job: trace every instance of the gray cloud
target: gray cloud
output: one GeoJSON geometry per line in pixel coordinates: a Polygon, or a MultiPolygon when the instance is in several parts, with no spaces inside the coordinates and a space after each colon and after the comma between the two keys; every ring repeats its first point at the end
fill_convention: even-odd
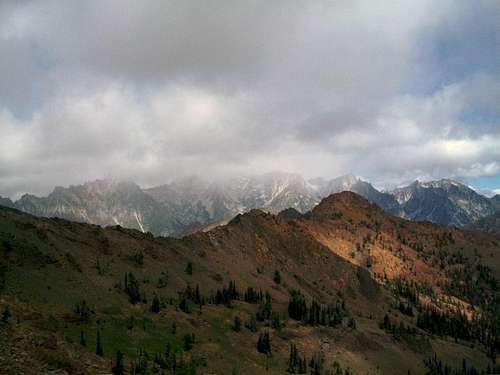
{"type": "Polygon", "coordinates": [[[172,1],[69,1],[42,0],[0,3],[0,55],[8,57],[0,61],[0,194],[13,195],[28,191],[44,194],[54,186],[107,176],[130,178],[145,184],[161,183],[185,174],[219,175],[262,172],[278,169],[328,177],[351,171],[381,183],[396,183],[416,177],[471,176],[493,175],[500,172],[500,70],[493,60],[500,55],[500,5],[484,0],[472,9],[468,2],[406,0],[392,5],[369,1],[216,2],[172,1]]]}

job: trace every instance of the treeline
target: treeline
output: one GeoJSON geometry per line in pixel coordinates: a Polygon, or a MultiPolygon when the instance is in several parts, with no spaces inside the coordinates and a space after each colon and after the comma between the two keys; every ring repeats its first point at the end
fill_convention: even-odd
{"type": "MultiPolygon", "coordinates": [[[[500,284],[493,274],[490,268],[479,263],[475,264],[460,253],[451,254],[443,250],[438,253],[447,255],[441,255],[440,260],[448,260],[456,266],[447,271],[450,281],[443,286],[447,293],[470,303],[472,308],[479,312],[470,318],[458,307],[454,310],[441,311],[431,306],[425,306],[420,303],[420,295],[423,294],[433,299],[435,296],[432,290],[425,286],[401,279],[394,280],[388,285],[396,298],[396,306],[402,313],[411,317],[416,316],[416,327],[435,335],[452,337],[456,340],[463,340],[482,344],[490,358],[494,361],[500,352],[500,304],[500,284]]],[[[404,330],[386,322],[381,325],[383,329],[394,334],[399,332],[410,333],[408,329],[404,330]]]]}
{"type": "Polygon", "coordinates": [[[323,352],[317,352],[312,355],[308,362],[305,355],[301,356],[295,344],[291,344],[287,370],[288,373],[297,374],[308,374],[308,370],[310,375],[353,375],[352,371],[349,368],[343,369],[337,361],[333,362],[329,369],[327,367],[325,357],[323,352]]]}
{"type": "Polygon", "coordinates": [[[150,356],[146,350],[139,349],[136,357],[130,361],[130,365],[126,366],[125,361],[125,356],[121,351],[117,351],[114,365],[112,371],[114,375],[123,375],[127,373],[135,375],[146,375],[156,373],[167,369],[171,373],[177,375],[196,375],[199,367],[208,365],[206,359],[188,354],[194,343],[194,336],[187,334],[184,337],[184,350],[177,349],[168,344],[164,352],[155,354],[154,356],[150,356]],[[130,369],[127,372],[127,367],[130,369]],[[189,345],[185,344],[189,342],[189,345]]]}
{"type": "Polygon", "coordinates": [[[450,313],[443,313],[433,308],[429,307],[424,309],[418,314],[416,323],[418,327],[433,334],[441,336],[449,336],[457,340],[460,339],[467,341],[471,341],[477,333],[473,324],[468,319],[466,315],[459,311],[452,314],[450,313]]]}
{"type": "Polygon", "coordinates": [[[305,324],[315,326],[317,325],[333,327],[342,324],[344,318],[349,318],[348,323],[349,326],[354,327],[355,323],[353,319],[348,312],[345,306],[345,301],[338,302],[333,306],[326,306],[319,303],[315,300],[313,300],[308,304],[304,296],[298,290],[293,290],[290,294],[290,298],[288,306],[288,313],[289,317],[295,320],[303,322],[305,324]]]}
{"type": "Polygon", "coordinates": [[[408,337],[415,336],[417,333],[415,328],[405,324],[401,321],[398,323],[393,322],[386,313],[383,319],[379,324],[379,328],[394,336],[403,337],[408,337]]]}
{"type": "Polygon", "coordinates": [[[460,311],[444,313],[432,308],[425,308],[417,315],[417,327],[439,336],[450,336],[456,340],[460,339],[468,341],[477,341],[486,347],[487,355],[494,361],[500,351],[500,334],[499,317],[489,319],[484,316],[480,316],[469,319],[460,311]]]}
{"type": "MultiPolygon", "coordinates": [[[[266,294],[261,290],[257,290],[252,287],[248,287],[244,292],[238,290],[234,281],[230,281],[228,285],[211,292],[209,295],[203,295],[200,291],[199,285],[192,287],[188,284],[184,290],[178,292],[177,300],[180,309],[185,312],[190,312],[190,304],[201,306],[207,304],[231,306],[231,302],[239,300],[249,303],[254,304],[260,303],[266,300],[266,294]]],[[[126,293],[131,304],[147,303],[146,293],[140,287],[140,283],[133,273],[126,273],[124,276],[124,284],[122,289],[121,283],[116,285],[126,293]]],[[[175,299],[169,298],[161,300],[156,294],[152,302],[152,308],[153,312],[157,312],[167,304],[173,304],[175,299]]]]}
{"type": "Polygon", "coordinates": [[[500,374],[500,367],[496,366],[487,365],[486,369],[479,370],[472,366],[468,365],[464,358],[462,361],[461,367],[457,368],[445,363],[440,359],[439,359],[435,353],[434,357],[424,360],[424,363],[428,370],[425,375],[485,375],[500,374]]]}

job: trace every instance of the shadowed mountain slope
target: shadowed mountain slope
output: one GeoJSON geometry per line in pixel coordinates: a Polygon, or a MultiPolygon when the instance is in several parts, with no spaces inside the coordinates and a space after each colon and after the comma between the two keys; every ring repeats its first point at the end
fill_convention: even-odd
{"type": "Polygon", "coordinates": [[[495,234],[500,235],[500,211],[499,211],[491,215],[480,219],[468,226],[469,229],[482,231],[495,234]]]}

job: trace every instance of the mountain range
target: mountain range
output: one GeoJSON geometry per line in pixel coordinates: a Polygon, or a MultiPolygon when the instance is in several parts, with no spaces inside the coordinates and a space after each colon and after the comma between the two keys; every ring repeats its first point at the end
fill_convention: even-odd
{"type": "MultiPolygon", "coordinates": [[[[256,209],[237,215],[225,225],[177,238],[160,237],[115,225],[107,228],[55,218],[42,218],[0,206],[0,372],[10,375],[89,374],[264,374],[275,375],[288,373],[330,375],[402,374],[463,375],[500,373],[500,315],[500,286],[499,236],[403,219],[388,213],[355,193],[344,192],[328,196],[303,215],[293,207],[276,215],[256,209]]],[[[120,183],[112,189],[135,198],[138,189],[120,183]]],[[[100,191],[111,199],[115,195],[102,186],[100,191]]]]}
{"type": "Polygon", "coordinates": [[[46,198],[27,194],[14,202],[7,198],[0,198],[0,205],[15,208],[37,216],[62,218],[104,226],[115,225],[151,232],[156,235],[168,235],[179,236],[226,222],[238,214],[257,208],[276,213],[287,208],[292,208],[302,213],[310,210],[326,196],[343,191],[355,192],[392,214],[408,219],[462,227],[470,226],[478,220],[495,214],[500,207],[500,195],[489,199],[461,183],[446,179],[428,182],[415,182],[407,186],[390,191],[380,191],[368,182],[349,174],[330,180],[319,178],[308,180],[297,174],[281,173],[270,173],[257,176],[233,178],[217,182],[209,182],[200,178],[192,177],[155,187],[143,188],[132,182],[110,180],[98,180],[67,188],[57,187],[46,198]]]}

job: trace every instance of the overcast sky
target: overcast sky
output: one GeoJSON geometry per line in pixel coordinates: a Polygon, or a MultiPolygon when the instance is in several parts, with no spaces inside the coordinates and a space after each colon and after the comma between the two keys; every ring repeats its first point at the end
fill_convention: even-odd
{"type": "Polygon", "coordinates": [[[39,0],[0,0],[0,195],[15,197],[24,192],[46,194],[56,185],[67,185],[104,177],[129,178],[143,185],[159,184],[184,175],[218,176],[259,173],[276,170],[302,173],[306,177],[332,177],[351,172],[381,185],[400,184],[414,179],[459,178],[481,188],[500,189],[500,1],[463,0],[335,1],[261,1],[39,0]]]}

